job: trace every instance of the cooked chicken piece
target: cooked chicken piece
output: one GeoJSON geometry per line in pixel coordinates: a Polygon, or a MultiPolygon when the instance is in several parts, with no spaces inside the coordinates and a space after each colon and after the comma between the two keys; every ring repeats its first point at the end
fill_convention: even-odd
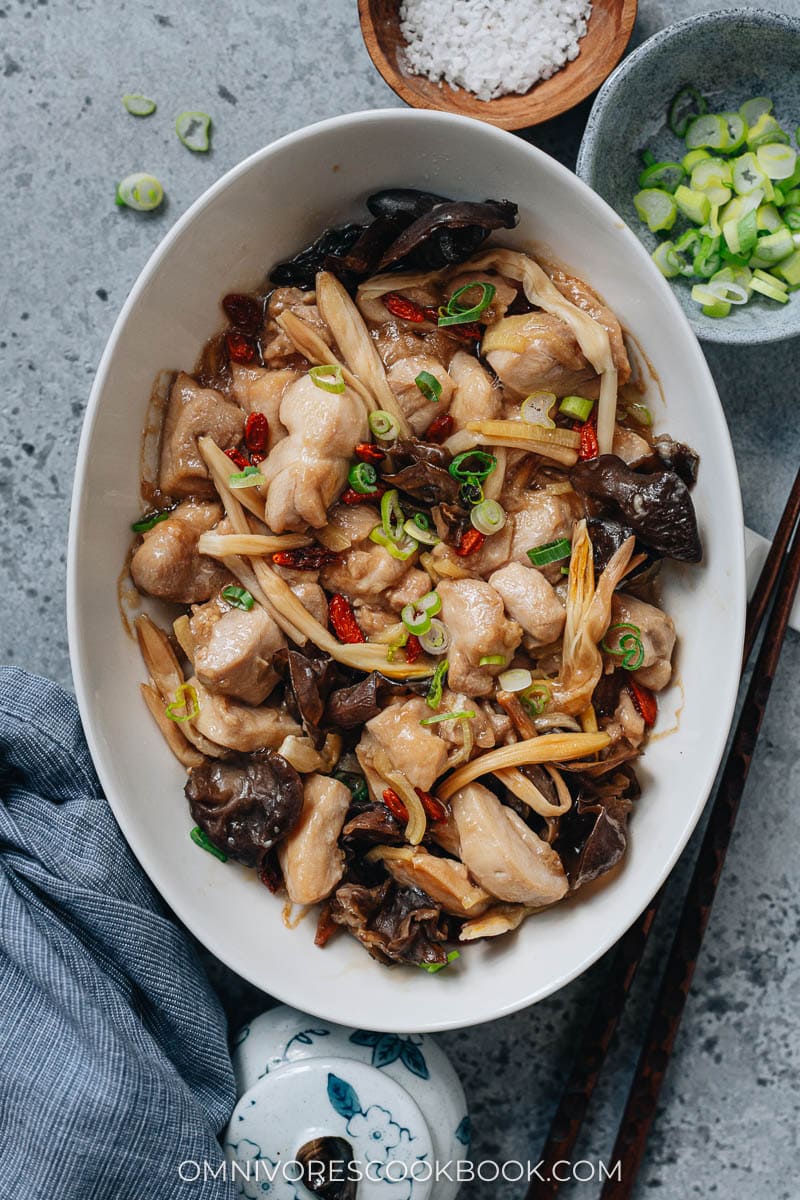
{"type": "Polygon", "coordinates": [[[292,286],[278,286],[270,293],[266,311],[267,319],[274,319],[288,309],[294,310],[299,306],[314,304],[314,294],[292,286]]]}
{"type": "MultiPolygon", "coordinates": [[[[447,282],[444,289],[444,294],[446,302],[459,289],[468,285],[482,282],[494,286],[495,293],[489,306],[480,317],[483,323],[488,324],[502,317],[518,295],[517,289],[495,272],[470,271],[456,276],[447,282]]],[[[473,306],[481,300],[482,290],[475,286],[473,290],[463,293],[458,302],[462,308],[473,306]]]]}
{"type": "Polygon", "coordinates": [[[190,500],[185,500],[164,520],[142,535],[142,541],[132,556],[130,570],[133,581],[139,590],[165,601],[183,604],[199,603],[208,600],[230,577],[223,565],[215,560],[198,554],[197,547],[201,534],[213,528],[222,519],[222,507],[218,503],[190,500]]]}
{"type": "Polygon", "coordinates": [[[491,326],[484,340],[484,355],[506,390],[521,398],[536,391],[548,391],[560,396],[577,393],[595,399],[599,393],[599,377],[583,355],[576,338],[569,326],[557,316],[539,310],[528,313],[507,317],[491,326]]]}
{"type": "Polygon", "coordinates": [[[613,312],[603,303],[592,289],[583,281],[559,271],[555,271],[551,276],[553,282],[560,292],[577,307],[586,312],[608,331],[614,365],[618,372],[618,382],[621,387],[630,379],[631,369],[620,324],[613,312]]]}
{"type": "Polygon", "coordinates": [[[359,626],[367,638],[375,637],[384,633],[391,628],[398,626],[399,618],[397,612],[391,612],[385,609],[361,602],[357,602],[354,606],[359,626]]]}
{"type": "Polygon", "coordinates": [[[432,714],[423,697],[414,697],[408,700],[392,703],[366,723],[366,729],[392,764],[393,769],[403,773],[413,786],[428,791],[445,769],[447,757],[446,746],[434,731],[435,727],[420,726],[420,720],[432,714]]]}
{"type": "Polygon", "coordinates": [[[305,777],[303,809],[298,824],[278,845],[277,852],[289,899],[296,904],[314,904],[326,898],[341,880],[344,870],[344,853],[338,846],[338,841],[351,800],[350,790],[342,783],[331,777],[314,773],[305,777]]]}
{"type": "Polygon", "coordinates": [[[301,728],[285,710],[267,706],[253,707],[227,696],[210,692],[195,676],[189,681],[197,693],[199,713],[191,723],[202,735],[221,746],[246,753],[262,748],[277,749],[288,734],[301,734],[301,728]]]}
{"type": "Polygon", "coordinates": [[[490,908],[483,914],[464,923],[459,932],[459,941],[464,942],[501,935],[514,930],[530,915],[532,910],[524,905],[512,904],[499,904],[490,908]]]}
{"type": "MultiPolygon", "coordinates": [[[[501,531],[486,538],[480,548],[472,552],[469,556],[462,558],[457,555],[453,547],[441,542],[433,548],[432,553],[434,564],[439,560],[445,560],[462,570],[466,569],[469,574],[486,577],[509,561],[513,537],[513,521],[509,520],[501,531]]],[[[443,529],[445,536],[447,536],[447,531],[443,529]]]]}
{"type": "Polygon", "coordinates": [[[449,415],[453,418],[455,431],[463,430],[469,421],[492,419],[500,415],[501,409],[501,394],[499,389],[495,387],[487,371],[474,356],[463,351],[458,351],[453,357],[449,366],[449,374],[455,387],[449,409],[449,415]]]}
{"type": "Polygon", "coordinates": [[[420,889],[442,907],[445,912],[458,917],[477,916],[485,911],[491,899],[487,892],[473,884],[463,863],[435,856],[418,846],[413,850],[404,848],[397,851],[390,851],[383,860],[385,867],[400,885],[420,889]]]}
{"type": "Polygon", "coordinates": [[[280,407],[286,391],[290,385],[300,378],[301,372],[295,368],[287,368],[276,370],[239,365],[234,363],[232,367],[233,393],[236,401],[248,415],[255,412],[261,413],[267,420],[269,428],[267,451],[271,451],[275,444],[287,436],[287,431],[281,423],[279,415],[280,407]]]}
{"type": "Polygon", "coordinates": [[[611,606],[611,624],[633,624],[639,628],[645,657],[640,668],[632,672],[632,679],[655,691],[660,691],[669,684],[672,673],[671,661],[676,639],[675,627],[671,618],[659,608],[628,594],[615,592],[611,606]]]}
{"type": "Polygon", "coordinates": [[[319,584],[310,579],[289,582],[291,589],[311,615],[323,626],[327,626],[328,618],[328,603],[325,591],[319,584]]]}
{"type": "MultiPolygon", "coordinates": [[[[421,587],[421,572],[413,571],[416,553],[404,561],[392,557],[385,548],[371,541],[369,535],[372,529],[381,524],[380,512],[370,505],[338,506],[331,514],[331,522],[352,539],[351,548],[343,552],[336,561],[324,567],[321,573],[322,584],[330,592],[340,592],[352,600],[360,600],[373,607],[394,607],[397,601],[394,597],[403,595],[405,587],[421,587]]],[[[414,600],[430,588],[426,578],[424,590],[413,596],[414,600]]],[[[400,607],[408,601],[400,600],[400,607]]]]}
{"type": "Polygon", "coordinates": [[[566,613],[553,588],[540,571],[516,561],[491,574],[488,581],[501,597],[509,616],[516,620],[531,637],[534,645],[546,645],[557,640],[563,631],[566,613]]]}
{"type": "Polygon", "coordinates": [[[493,686],[493,677],[503,669],[503,665],[479,666],[481,657],[489,655],[501,655],[507,664],[522,639],[522,630],[519,623],[506,619],[502,601],[496,591],[485,581],[472,579],[454,580],[444,579],[436,587],[442,602],[441,618],[450,633],[448,685],[454,690],[462,691],[473,697],[491,694],[493,686]]]}
{"type": "Polygon", "coordinates": [[[502,804],[488,789],[477,783],[473,783],[457,791],[451,799],[451,806],[460,841],[461,858],[472,876],[487,892],[501,900],[538,907],[552,903],[562,898],[568,890],[568,882],[559,856],[548,844],[538,837],[512,809],[502,804]]]}
{"type": "MultiPolygon", "coordinates": [[[[268,318],[265,325],[262,353],[265,362],[276,363],[280,360],[290,358],[296,353],[295,346],[288,334],[276,323],[275,318],[281,312],[289,311],[308,324],[321,339],[330,347],[333,343],[333,338],[327,325],[322,319],[316,306],[313,302],[313,294],[301,293],[304,299],[296,303],[271,303],[268,307],[268,318]]],[[[298,289],[284,289],[288,292],[298,289]]]]}
{"type": "Polygon", "coordinates": [[[612,452],[628,464],[634,466],[652,455],[653,451],[649,443],[642,437],[633,431],[619,425],[615,425],[612,452]]]}
{"type": "Polygon", "coordinates": [[[196,607],[189,622],[189,628],[194,647],[194,669],[199,679],[209,691],[237,698],[252,706],[262,704],[279,680],[271,665],[272,657],[286,642],[284,635],[270,615],[257,604],[249,612],[231,607],[219,596],[204,605],[196,607]]]}
{"type": "MultiPolygon", "coordinates": [[[[527,551],[563,538],[571,540],[574,516],[570,501],[561,495],[552,495],[544,491],[529,491],[525,493],[523,506],[513,514],[513,535],[509,560],[524,564],[531,563],[527,551]]],[[[542,572],[546,579],[553,583],[561,579],[560,569],[562,561],[543,567],[542,572]]]]}
{"type": "Polygon", "coordinates": [[[453,394],[453,382],[448,373],[438,360],[429,355],[420,354],[398,359],[387,371],[387,379],[415,435],[422,436],[435,417],[448,410],[453,394]],[[440,383],[442,390],[438,402],[434,402],[419,389],[416,380],[423,371],[431,375],[440,383]]]}
{"type": "Polygon", "coordinates": [[[163,429],[158,487],[166,495],[177,497],[214,497],[216,493],[197,443],[201,436],[210,436],[223,451],[236,446],[241,439],[244,427],[244,416],[241,409],[214,389],[201,387],[188,375],[182,372],[177,375],[171,389],[163,429]]]}
{"type": "Polygon", "coordinates": [[[265,513],[267,526],[277,534],[287,530],[304,531],[308,525],[319,529],[327,523],[327,510],[346,482],[348,466],[354,445],[367,437],[366,414],[362,399],[347,388],[341,393],[328,393],[318,388],[308,373],[287,388],[278,415],[290,435],[280,441],[260,467],[268,487],[265,513]]]}
{"type": "Polygon", "coordinates": [[[451,747],[455,748],[463,746],[465,726],[469,727],[475,749],[490,749],[495,746],[497,739],[497,732],[488,711],[471,697],[462,692],[455,692],[445,686],[440,709],[444,712],[475,711],[476,716],[467,720],[447,721],[439,723],[432,727],[436,730],[438,736],[451,747]]]}
{"type": "Polygon", "coordinates": [[[431,583],[430,576],[425,572],[412,567],[408,569],[398,582],[384,593],[384,603],[391,609],[398,613],[406,604],[415,603],[431,590],[431,583]]]}
{"type": "Polygon", "coordinates": [[[611,736],[613,743],[625,738],[633,747],[638,748],[643,740],[646,732],[644,720],[635,705],[628,689],[624,687],[620,693],[619,701],[612,718],[603,728],[611,736]]]}

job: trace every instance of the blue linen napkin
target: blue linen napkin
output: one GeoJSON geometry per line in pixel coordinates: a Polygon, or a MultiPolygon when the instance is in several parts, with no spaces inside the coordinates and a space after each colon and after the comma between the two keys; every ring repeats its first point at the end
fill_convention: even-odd
{"type": "Polygon", "coordinates": [[[235,1195],[235,1186],[212,1173],[224,1160],[215,1135],[226,1124],[235,1101],[235,1085],[226,1041],[224,1015],[186,936],[170,917],[128,848],[101,793],[82,731],[75,701],[53,683],[14,668],[0,667],[0,1199],[57,1197],[61,1200],[224,1200],[235,1195]]]}

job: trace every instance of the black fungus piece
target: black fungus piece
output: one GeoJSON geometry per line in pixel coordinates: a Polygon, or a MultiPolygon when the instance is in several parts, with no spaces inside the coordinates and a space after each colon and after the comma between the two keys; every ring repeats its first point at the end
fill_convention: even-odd
{"type": "Polygon", "coordinates": [[[193,818],[214,844],[229,856],[248,866],[260,868],[270,850],[296,826],[303,804],[303,786],[299,774],[286,760],[273,751],[259,751],[254,754],[225,761],[214,760],[190,769],[185,791],[193,818]]]}
{"type": "Polygon", "coordinates": [[[442,918],[441,907],[419,889],[398,886],[389,879],[374,887],[350,883],[339,886],[331,901],[330,914],[334,922],[347,928],[377,960],[386,963],[396,962],[446,964],[444,944],[448,935],[447,923],[442,918]]]}
{"type": "Polygon", "coordinates": [[[272,661],[273,667],[285,682],[287,689],[286,695],[289,708],[300,720],[306,733],[318,751],[324,746],[326,734],[322,727],[326,699],[340,678],[339,668],[330,655],[319,653],[312,657],[297,650],[284,647],[275,654],[272,661]]]}
{"type": "Polygon", "coordinates": [[[677,474],[690,489],[696,483],[699,467],[699,454],[685,443],[677,442],[667,435],[663,435],[656,438],[654,442],[654,449],[660,461],[658,465],[663,465],[677,474]]]}
{"type": "Polygon", "coordinates": [[[617,455],[603,455],[596,458],[578,463],[570,472],[570,481],[581,496],[598,502],[614,516],[626,523],[646,548],[665,557],[692,563],[699,562],[703,556],[694,508],[689,490],[679,475],[672,471],[662,470],[645,473],[634,471],[617,455]]]}
{"type": "Polygon", "coordinates": [[[628,818],[640,791],[635,772],[629,764],[624,764],[609,778],[596,779],[588,775],[572,776],[572,789],[577,788],[577,797],[571,810],[560,819],[559,832],[555,847],[560,855],[572,890],[576,890],[612,869],[625,853],[627,846],[627,828],[628,818]]]}
{"type": "Polygon", "coordinates": [[[407,226],[428,212],[436,205],[451,203],[448,198],[429,192],[407,188],[388,188],[375,193],[368,197],[366,204],[369,211],[376,217],[402,219],[407,226]]]}
{"type": "Polygon", "coordinates": [[[594,567],[597,572],[603,571],[615,553],[633,534],[633,530],[627,525],[613,518],[593,517],[587,520],[587,530],[592,543],[594,567]]]}
{"type": "Polygon", "coordinates": [[[353,728],[360,727],[383,710],[388,696],[408,694],[426,694],[429,684],[429,678],[418,681],[396,681],[378,672],[372,672],[355,684],[337,689],[330,694],[325,708],[324,719],[325,724],[337,728],[353,728]]]}
{"type": "Polygon", "coordinates": [[[385,464],[391,469],[382,473],[382,482],[391,487],[397,488],[423,504],[431,505],[444,503],[458,504],[460,483],[450,475],[448,469],[453,457],[442,447],[410,438],[397,441],[387,448],[389,456],[385,464]]]}
{"type": "Polygon", "coordinates": [[[370,806],[359,811],[347,820],[343,828],[341,837],[344,844],[356,842],[400,846],[405,843],[404,829],[388,809],[383,804],[370,804],[370,806]]]}
{"type": "Polygon", "coordinates": [[[385,252],[379,264],[379,271],[401,263],[407,266],[423,269],[436,269],[463,261],[479,247],[492,231],[502,228],[513,228],[518,222],[518,207],[510,201],[487,200],[483,202],[450,201],[435,205],[406,228],[385,252]]]}
{"type": "Polygon", "coordinates": [[[391,217],[379,217],[366,227],[346,253],[326,256],[323,265],[324,269],[332,273],[343,282],[353,285],[374,273],[382,256],[404,227],[403,222],[391,217]]]}
{"type": "Polygon", "coordinates": [[[316,273],[323,268],[328,257],[345,255],[359,238],[366,227],[358,224],[349,224],[341,227],[328,229],[320,237],[289,260],[277,264],[270,273],[270,281],[277,286],[293,286],[306,290],[314,290],[316,273]]]}

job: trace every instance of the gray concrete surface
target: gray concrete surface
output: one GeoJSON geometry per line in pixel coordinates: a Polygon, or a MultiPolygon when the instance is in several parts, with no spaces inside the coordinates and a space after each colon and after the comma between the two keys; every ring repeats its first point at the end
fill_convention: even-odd
{"type": "MultiPolygon", "coordinates": [[[[399,103],[371,66],[359,37],[354,0],[328,2],[123,0],[0,0],[0,145],[4,185],[0,213],[0,497],[0,652],[5,659],[70,683],[64,612],[65,549],[71,479],[82,417],[96,364],[126,293],[158,240],[198,194],[245,155],[292,128],[336,113],[399,103]],[[161,212],[145,218],[113,207],[113,186],[126,172],[143,167],[163,178],[170,200],[161,212]],[[215,116],[214,149],[207,157],[191,155],[175,140],[169,114],[196,106],[215,116]],[[119,97],[132,89],[157,98],[161,116],[138,123],[124,113],[119,97]]],[[[637,1192],[644,1196],[788,1200],[797,1196],[798,1061],[800,1030],[796,845],[800,844],[800,642],[792,635],[784,654],[763,737],[637,1192]]],[[[580,1029],[609,972],[607,959],[550,1000],[514,1017],[441,1039],[463,1075],[475,1121],[475,1158],[536,1158],[580,1029]]],[[[707,349],[732,430],[749,524],[771,534],[799,458],[797,342],[749,350],[707,349]]],[[[669,944],[669,927],[693,857],[691,846],[670,882],[667,901],[580,1148],[580,1157],[592,1161],[608,1156],[647,1009],[647,1000],[669,944]]],[[[572,166],[589,104],[527,137],[572,166]]],[[[693,0],[642,0],[633,44],[680,16],[721,5],[693,0]]],[[[234,1021],[263,1007],[264,998],[210,963],[234,1021]]],[[[520,1184],[468,1185],[468,1200],[522,1196],[520,1184]]],[[[766,7],[800,15],[799,0],[772,0],[766,7]]],[[[574,1185],[568,1195],[594,1196],[598,1184],[574,1185]]]]}

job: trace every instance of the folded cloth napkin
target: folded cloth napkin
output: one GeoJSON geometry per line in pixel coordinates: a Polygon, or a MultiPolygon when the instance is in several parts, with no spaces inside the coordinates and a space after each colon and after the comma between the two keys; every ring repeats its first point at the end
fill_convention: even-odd
{"type": "Polygon", "coordinates": [[[54,684],[14,668],[0,667],[0,1198],[79,1200],[227,1200],[237,1189],[216,1170],[224,1161],[215,1135],[227,1121],[236,1098],[222,1010],[183,931],[171,919],[128,848],[101,793],[84,738],[75,701],[54,684]]]}

